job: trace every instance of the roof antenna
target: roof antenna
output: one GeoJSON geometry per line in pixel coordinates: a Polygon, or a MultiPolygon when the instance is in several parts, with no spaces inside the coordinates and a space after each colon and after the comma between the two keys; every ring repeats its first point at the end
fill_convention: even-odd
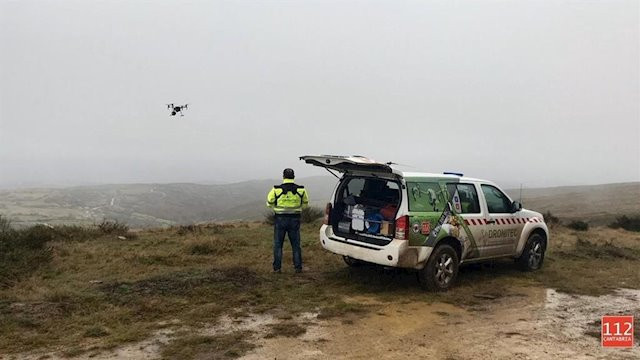
{"type": "Polygon", "coordinates": [[[520,196],[519,201],[522,205],[522,195],[523,183],[520,183],[520,196]]]}

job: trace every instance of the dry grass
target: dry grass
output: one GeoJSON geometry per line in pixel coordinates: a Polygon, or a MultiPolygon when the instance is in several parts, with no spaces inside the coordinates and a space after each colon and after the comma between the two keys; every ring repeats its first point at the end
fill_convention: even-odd
{"type": "MultiPolygon", "coordinates": [[[[417,286],[414,272],[403,270],[387,270],[377,267],[347,268],[339,257],[323,250],[317,240],[318,223],[303,225],[302,232],[305,273],[294,275],[289,245],[285,246],[283,274],[273,274],[271,270],[273,228],[257,223],[219,226],[197,226],[198,230],[158,229],[139,232],[136,239],[121,240],[113,236],[100,235],[88,241],[53,240],[50,244],[52,257],[48,265],[38,268],[9,287],[0,290],[0,353],[17,353],[29,350],[64,349],[68,353],[77,354],[90,349],[102,349],[145,338],[174,319],[182,326],[195,328],[217,322],[219,315],[268,312],[284,314],[280,320],[285,324],[292,324],[291,314],[319,310],[319,318],[339,318],[355,321],[366,312],[376,308],[343,300],[362,295],[381,301],[446,301],[462,306],[476,307],[488,301],[473,295],[505,296],[514,295],[513,286],[544,286],[574,293],[598,295],[619,287],[640,288],[639,258],[640,234],[617,229],[593,228],[586,232],[576,232],[563,227],[553,228],[551,245],[543,270],[532,273],[519,272],[509,260],[462,268],[457,286],[445,294],[426,293],[417,286]]],[[[165,348],[164,357],[197,357],[203,353],[213,353],[222,358],[237,356],[252,347],[246,336],[237,341],[241,348],[226,347],[228,338],[182,335],[165,348]]],[[[272,333],[277,336],[302,333],[304,324],[299,328],[286,325],[274,325],[272,333]]]]}
{"type": "Polygon", "coordinates": [[[221,335],[211,336],[192,335],[177,338],[164,347],[162,353],[163,358],[168,359],[191,359],[195,358],[218,359],[235,359],[256,347],[250,342],[246,340],[251,338],[251,332],[244,331],[221,335]]]}

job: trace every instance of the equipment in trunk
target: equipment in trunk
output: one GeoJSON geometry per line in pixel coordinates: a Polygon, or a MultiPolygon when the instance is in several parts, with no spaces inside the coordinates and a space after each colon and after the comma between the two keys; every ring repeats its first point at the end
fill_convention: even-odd
{"type": "Polygon", "coordinates": [[[397,213],[400,200],[400,189],[398,184],[393,180],[382,179],[377,177],[364,177],[352,177],[343,183],[339,190],[331,223],[336,231],[342,236],[352,235],[360,240],[366,238],[384,239],[394,235],[395,214],[397,213]]]}

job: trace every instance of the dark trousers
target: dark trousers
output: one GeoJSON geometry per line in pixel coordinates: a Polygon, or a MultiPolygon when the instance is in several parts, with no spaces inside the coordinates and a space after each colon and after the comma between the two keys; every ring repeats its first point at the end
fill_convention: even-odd
{"type": "Polygon", "coordinates": [[[273,250],[274,254],[273,269],[276,270],[280,270],[282,263],[282,256],[285,234],[287,234],[291,244],[293,255],[293,261],[295,269],[300,270],[302,269],[302,256],[300,242],[300,217],[291,217],[279,216],[275,215],[274,234],[274,241],[273,250]]]}

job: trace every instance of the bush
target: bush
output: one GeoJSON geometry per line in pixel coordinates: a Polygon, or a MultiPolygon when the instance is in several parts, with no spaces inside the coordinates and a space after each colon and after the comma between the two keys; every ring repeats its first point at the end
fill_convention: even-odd
{"type": "Polygon", "coordinates": [[[216,252],[216,249],[213,244],[207,243],[198,243],[196,244],[192,244],[189,248],[189,253],[192,255],[208,255],[212,254],[216,252]]]}
{"type": "MultiPolygon", "coordinates": [[[[324,217],[324,212],[322,209],[315,207],[306,207],[302,209],[301,216],[301,223],[311,223],[320,218],[324,217]]],[[[264,214],[264,221],[266,224],[273,225],[275,218],[274,212],[270,211],[264,214]]]]}
{"type": "Polygon", "coordinates": [[[542,215],[546,224],[553,225],[557,225],[561,224],[561,223],[560,219],[556,216],[555,216],[549,211],[548,211],[542,215]]]}
{"type": "Polygon", "coordinates": [[[625,230],[632,231],[640,232],[640,216],[630,217],[624,215],[615,219],[617,220],[608,225],[611,228],[621,228],[625,230]]]}
{"type": "Polygon", "coordinates": [[[202,228],[196,225],[192,224],[190,225],[182,225],[178,226],[176,233],[181,236],[191,233],[200,233],[202,230],[202,228]]]}
{"type": "Polygon", "coordinates": [[[127,224],[121,223],[116,220],[104,220],[99,224],[97,225],[101,232],[105,234],[125,235],[130,230],[127,224]]]}
{"type": "Polygon", "coordinates": [[[8,232],[11,228],[11,223],[9,219],[0,215],[0,233],[3,233],[8,232]]]}
{"type": "Polygon", "coordinates": [[[38,225],[24,229],[18,230],[12,228],[9,221],[5,218],[0,218],[0,288],[11,286],[13,284],[22,277],[32,272],[40,266],[49,262],[52,257],[52,253],[51,248],[46,246],[47,242],[51,241],[55,235],[52,229],[42,225],[38,225]]]}
{"type": "Polygon", "coordinates": [[[321,209],[316,207],[307,207],[302,209],[301,218],[301,222],[304,223],[311,223],[318,219],[323,217],[325,212],[321,209]]]}
{"type": "Polygon", "coordinates": [[[574,230],[581,231],[587,231],[589,227],[589,224],[586,222],[579,220],[576,220],[572,221],[566,226],[574,230]]]}
{"type": "Polygon", "coordinates": [[[269,225],[273,225],[275,221],[275,214],[272,212],[274,211],[269,211],[264,214],[264,223],[269,225]]]}

